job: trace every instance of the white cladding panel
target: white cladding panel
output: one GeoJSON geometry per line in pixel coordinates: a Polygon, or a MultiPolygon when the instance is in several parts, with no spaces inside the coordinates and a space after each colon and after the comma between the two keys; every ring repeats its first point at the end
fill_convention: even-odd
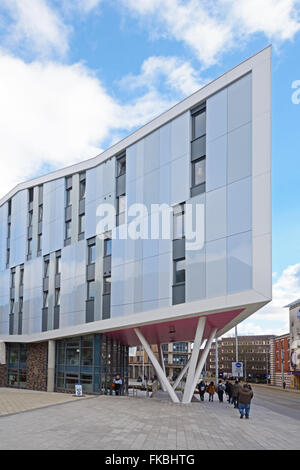
{"type": "Polygon", "coordinates": [[[24,263],[26,257],[27,235],[28,209],[28,191],[25,190],[18,193],[12,198],[11,221],[10,251],[10,266],[16,266],[20,264],[24,263]]]}

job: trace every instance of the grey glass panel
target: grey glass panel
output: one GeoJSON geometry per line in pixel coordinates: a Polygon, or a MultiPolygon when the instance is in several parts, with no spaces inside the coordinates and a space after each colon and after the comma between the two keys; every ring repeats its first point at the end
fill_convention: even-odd
{"type": "Polygon", "coordinates": [[[107,295],[103,295],[103,309],[102,318],[105,319],[110,318],[110,294],[105,294],[107,295]]]}
{"type": "Polygon", "coordinates": [[[206,164],[205,159],[201,159],[201,160],[193,162],[192,170],[193,174],[192,176],[193,178],[193,183],[192,181],[193,186],[197,186],[202,184],[205,182],[206,174],[205,170],[206,164]]]}
{"type": "Polygon", "coordinates": [[[183,303],[185,302],[185,284],[180,284],[182,285],[174,286],[173,287],[172,291],[173,295],[173,305],[183,303]]]}
{"type": "Polygon", "coordinates": [[[178,260],[174,262],[174,283],[176,284],[180,283],[185,282],[185,268],[186,270],[185,264],[185,260],[178,260]]]}
{"type": "Polygon", "coordinates": [[[193,124],[192,128],[193,132],[193,139],[195,139],[199,137],[204,135],[206,132],[206,112],[205,110],[197,114],[192,116],[193,124]]]}
{"type": "Polygon", "coordinates": [[[104,275],[107,275],[111,273],[111,256],[105,256],[103,259],[103,269],[104,275]]]}
{"type": "Polygon", "coordinates": [[[85,213],[85,199],[81,199],[79,202],[79,213],[80,215],[84,213],[85,213]]]}
{"type": "Polygon", "coordinates": [[[94,320],[94,300],[88,300],[86,303],[86,323],[95,321],[94,320]]]}
{"type": "Polygon", "coordinates": [[[191,146],[191,157],[192,161],[198,158],[202,157],[206,155],[206,136],[202,136],[204,137],[201,137],[196,140],[192,141],[191,146]]]}
{"type": "Polygon", "coordinates": [[[120,176],[116,179],[116,195],[117,197],[123,194],[125,194],[126,190],[126,174],[124,174],[120,176]]]}
{"type": "Polygon", "coordinates": [[[95,264],[92,264],[87,266],[87,281],[91,281],[95,280],[95,264]]]}
{"type": "Polygon", "coordinates": [[[69,206],[65,208],[65,219],[66,221],[70,221],[72,217],[72,207],[70,204],[69,206]]]}
{"type": "Polygon", "coordinates": [[[53,327],[54,329],[58,329],[59,327],[60,308],[61,307],[57,306],[55,307],[54,308],[54,316],[53,327]]]}
{"type": "Polygon", "coordinates": [[[47,331],[48,327],[48,308],[43,308],[42,313],[42,332],[47,331]]]}
{"type": "Polygon", "coordinates": [[[49,278],[44,278],[43,281],[43,291],[48,291],[49,289],[49,278]]]}
{"type": "Polygon", "coordinates": [[[175,260],[185,258],[185,240],[183,237],[182,239],[178,239],[173,241],[173,259],[175,260]]]}

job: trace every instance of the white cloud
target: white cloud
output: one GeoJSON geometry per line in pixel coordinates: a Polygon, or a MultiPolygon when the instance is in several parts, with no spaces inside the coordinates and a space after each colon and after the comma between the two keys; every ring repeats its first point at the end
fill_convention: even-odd
{"type": "Polygon", "coordinates": [[[241,23],[245,35],[260,32],[264,33],[268,38],[281,41],[293,38],[300,28],[299,8],[300,4],[298,0],[224,0],[224,2],[230,4],[234,22],[237,24],[241,23]]]}
{"type": "Polygon", "coordinates": [[[141,69],[141,73],[138,75],[128,75],[121,80],[121,85],[132,90],[142,87],[147,87],[145,88],[154,90],[162,79],[172,92],[174,97],[174,92],[176,92],[180,98],[191,94],[203,86],[205,83],[201,78],[199,74],[188,61],[184,61],[177,57],[172,57],[152,56],[143,62],[141,69]]]}
{"type": "MultiPolygon", "coordinates": [[[[271,334],[279,335],[289,332],[289,309],[284,307],[288,304],[300,298],[300,263],[286,267],[273,285],[273,300],[267,305],[254,314],[248,319],[238,325],[238,335],[271,334]]],[[[234,335],[234,330],[230,330],[226,335],[234,335]]]]}
{"type": "Polygon", "coordinates": [[[180,0],[141,0],[137,2],[133,0],[121,0],[122,4],[135,15],[148,23],[151,31],[155,28],[157,36],[168,37],[181,41],[193,51],[204,66],[209,66],[216,62],[220,56],[229,50],[240,45],[242,40],[248,40],[252,34],[262,33],[270,40],[278,42],[293,38],[300,29],[299,9],[299,0],[218,0],[211,2],[204,0],[189,0],[184,2],[180,0]]]}
{"type": "Polygon", "coordinates": [[[62,0],[62,5],[65,10],[78,10],[83,13],[89,13],[93,10],[97,8],[103,0],[62,0]]]}
{"type": "Polygon", "coordinates": [[[110,95],[95,75],[80,63],[71,66],[48,62],[33,62],[29,64],[22,60],[0,52],[0,74],[1,78],[0,97],[0,151],[1,158],[0,195],[3,196],[18,183],[38,174],[43,165],[58,168],[92,157],[98,154],[103,146],[123,136],[135,128],[144,124],[174,104],[172,100],[159,93],[155,87],[145,90],[140,96],[122,104],[110,95]]]}
{"type": "Polygon", "coordinates": [[[46,0],[3,0],[0,6],[10,17],[11,23],[7,26],[5,42],[7,47],[18,47],[22,49],[26,48],[44,57],[54,53],[63,56],[68,50],[68,38],[70,29],[63,22],[57,13],[47,4],[46,0]]]}

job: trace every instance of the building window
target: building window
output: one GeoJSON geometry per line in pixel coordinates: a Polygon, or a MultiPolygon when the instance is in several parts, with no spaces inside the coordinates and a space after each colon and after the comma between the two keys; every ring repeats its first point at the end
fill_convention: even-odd
{"type": "Polygon", "coordinates": [[[55,304],[56,308],[58,306],[60,306],[60,289],[58,288],[56,289],[55,290],[55,304]]]}
{"type": "Polygon", "coordinates": [[[24,265],[21,265],[20,270],[20,286],[23,286],[24,284],[24,265]]]}
{"type": "Polygon", "coordinates": [[[32,226],[33,218],[33,212],[31,209],[28,214],[28,227],[31,227],[32,226]]]}
{"type": "Polygon", "coordinates": [[[49,277],[49,273],[50,261],[49,257],[45,258],[44,259],[44,278],[48,278],[49,277]]]}
{"type": "Polygon", "coordinates": [[[43,205],[41,205],[39,206],[38,215],[38,221],[39,223],[42,222],[43,218],[43,205]]]}
{"type": "Polygon", "coordinates": [[[117,159],[117,177],[124,175],[126,172],[126,157],[125,155],[117,159]]]}
{"type": "Polygon", "coordinates": [[[206,173],[206,162],[205,164],[206,156],[206,109],[205,105],[202,105],[192,112],[192,131],[191,152],[192,174],[192,184],[191,193],[192,197],[205,191],[206,173]]]}
{"type": "Polygon", "coordinates": [[[66,206],[67,208],[70,204],[71,206],[72,190],[72,176],[68,177],[67,177],[65,181],[66,181],[66,206]]]}
{"type": "Polygon", "coordinates": [[[198,186],[204,184],[206,179],[205,168],[206,162],[204,157],[200,159],[193,162],[192,171],[192,185],[194,186],[198,186]]]}
{"type": "Polygon", "coordinates": [[[44,291],[46,292],[43,292],[43,308],[48,308],[49,304],[49,298],[48,291],[44,291]]]}
{"type": "Polygon", "coordinates": [[[181,283],[185,283],[185,259],[181,259],[183,260],[176,260],[174,263],[174,283],[177,284],[181,283]]]}
{"type": "Polygon", "coordinates": [[[80,179],[79,190],[79,197],[81,200],[85,198],[86,192],[86,181],[87,180],[83,179],[81,181],[80,179]]]}
{"type": "Polygon", "coordinates": [[[183,204],[179,204],[173,208],[173,223],[174,239],[180,239],[184,237],[184,209],[185,205],[183,204]]]}
{"type": "Polygon", "coordinates": [[[104,241],[104,256],[110,256],[112,253],[112,240],[108,238],[107,237],[104,241]]]}
{"type": "Polygon", "coordinates": [[[93,244],[88,246],[88,264],[94,264],[96,260],[96,245],[95,243],[93,244]]]}
{"type": "Polygon", "coordinates": [[[42,248],[42,234],[39,234],[38,237],[38,254],[41,254],[42,248]]]}
{"type": "Polygon", "coordinates": [[[27,254],[28,258],[30,258],[32,254],[32,239],[28,239],[27,246],[27,254]]]}
{"type": "Polygon", "coordinates": [[[28,200],[29,204],[33,202],[34,194],[34,188],[30,188],[28,191],[28,200]]]}
{"type": "Polygon", "coordinates": [[[81,214],[83,215],[79,215],[79,234],[80,234],[84,233],[85,229],[85,214],[81,214]]]}
{"type": "Polygon", "coordinates": [[[88,281],[87,286],[87,300],[93,300],[95,299],[96,289],[96,285],[95,281],[88,281]]]}
{"type": "Polygon", "coordinates": [[[70,239],[71,237],[71,221],[66,221],[65,226],[65,239],[70,239]]]}
{"type": "Polygon", "coordinates": [[[194,140],[203,136],[206,134],[206,109],[204,108],[192,114],[192,140],[194,140]]]}
{"type": "Polygon", "coordinates": [[[111,291],[111,277],[109,276],[105,277],[104,278],[104,285],[103,290],[104,288],[104,294],[109,294],[111,291]]]}
{"type": "Polygon", "coordinates": [[[55,269],[56,274],[60,274],[61,272],[61,252],[58,252],[56,255],[56,271],[55,269]]]}
{"type": "Polygon", "coordinates": [[[126,195],[120,195],[117,199],[117,226],[121,225],[125,223],[126,205],[126,195]]]}

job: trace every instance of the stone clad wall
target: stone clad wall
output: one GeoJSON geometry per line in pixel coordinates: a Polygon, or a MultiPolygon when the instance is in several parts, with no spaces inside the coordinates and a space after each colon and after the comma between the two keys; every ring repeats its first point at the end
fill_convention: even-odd
{"type": "Polygon", "coordinates": [[[47,343],[28,344],[27,364],[28,366],[27,384],[27,388],[33,390],[47,391],[47,343]]]}
{"type": "Polygon", "coordinates": [[[6,387],[6,364],[0,364],[0,387],[6,387]]]}

